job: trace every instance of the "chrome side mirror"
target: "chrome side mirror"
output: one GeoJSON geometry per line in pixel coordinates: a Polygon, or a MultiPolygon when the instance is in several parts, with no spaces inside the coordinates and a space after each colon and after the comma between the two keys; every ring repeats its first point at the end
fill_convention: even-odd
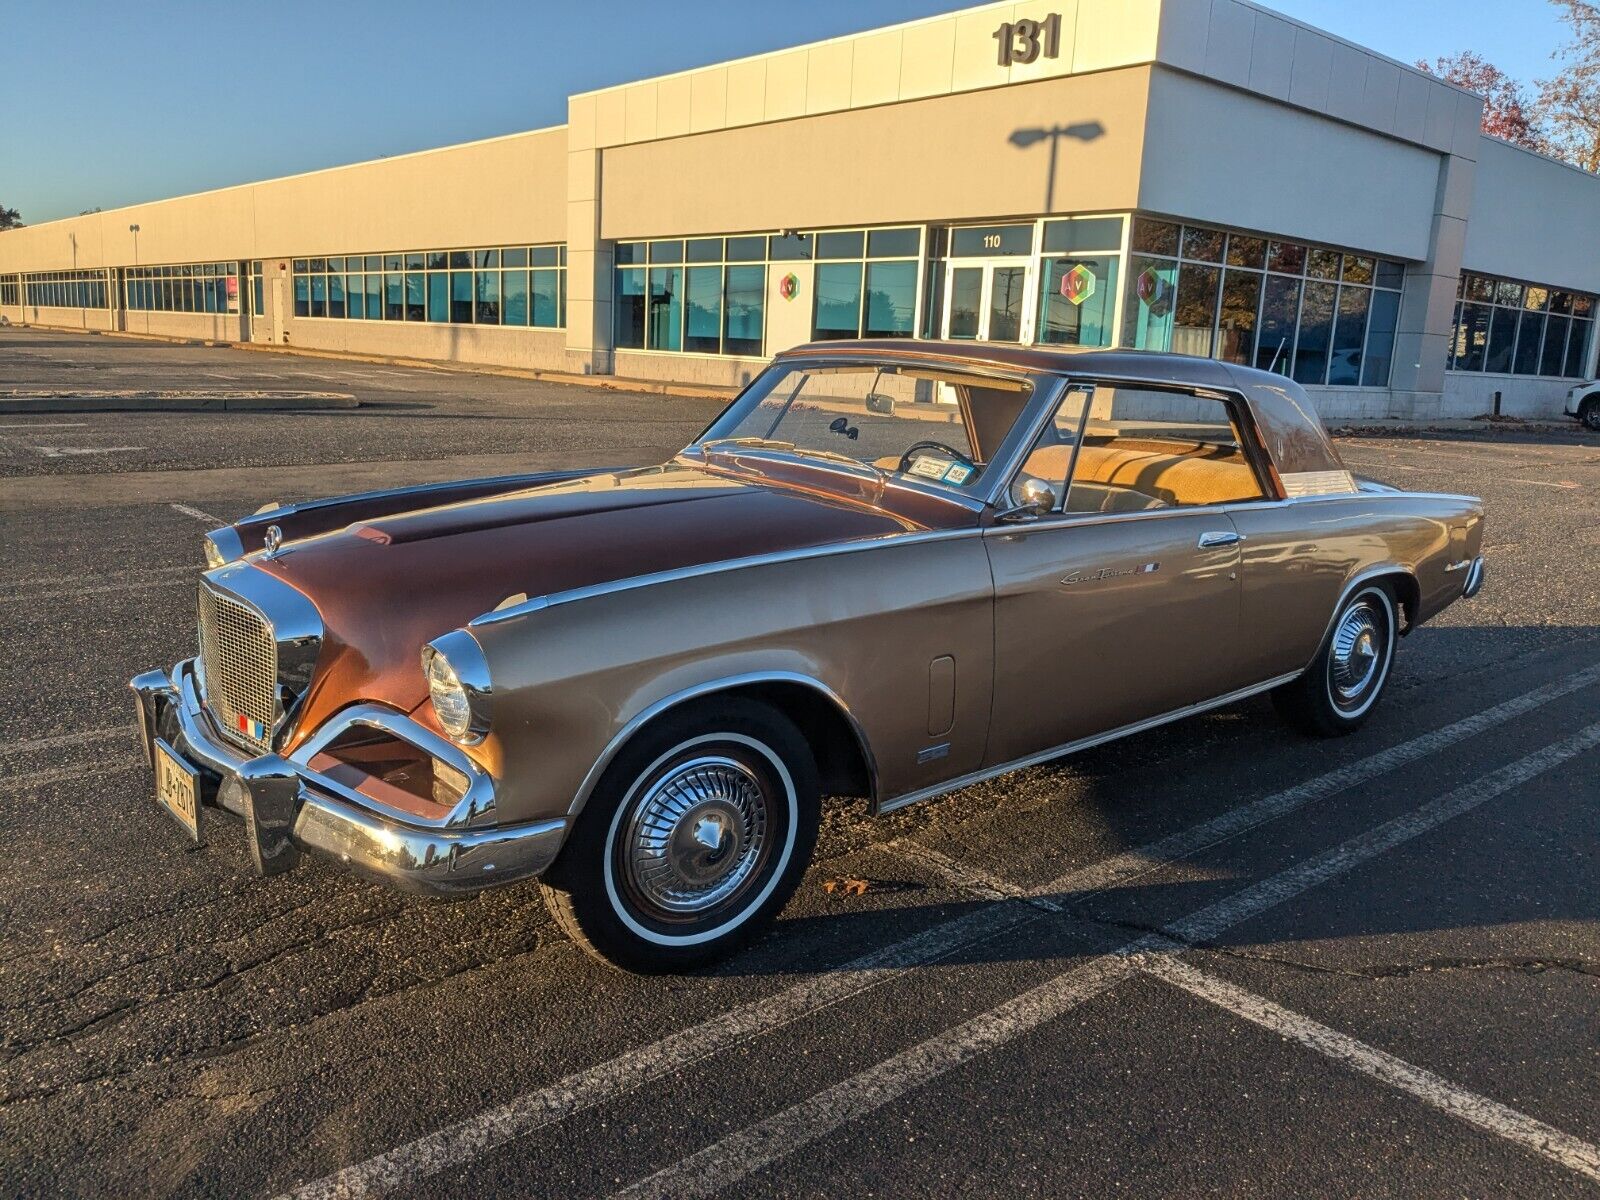
{"type": "Polygon", "coordinates": [[[1030,520],[1049,513],[1056,507],[1059,498],[1056,489],[1047,481],[1038,477],[1028,476],[1015,482],[1011,488],[1010,497],[1014,506],[999,513],[996,520],[1005,521],[1030,520]]]}

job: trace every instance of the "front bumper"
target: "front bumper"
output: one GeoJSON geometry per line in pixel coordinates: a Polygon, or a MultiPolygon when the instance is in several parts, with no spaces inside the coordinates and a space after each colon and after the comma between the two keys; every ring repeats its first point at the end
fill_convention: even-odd
{"type": "Polygon", "coordinates": [[[302,850],[328,856],[367,876],[414,893],[456,896],[542,874],[554,859],[566,836],[566,822],[559,819],[521,825],[470,827],[472,817],[493,809],[493,781],[478,772],[466,820],[427,826],[410,822],[308,766],[315,750],[355,724],[381,724],[385,729],[434,753],[453,752],[437,736],[399,713],[359,704],[337,715],[312,739],[285,758],[274,753],[252,758],[221,737],[201,703],[192,659],[167,672],[152,671],[131,680],[147,756],[153,757],[153,738],[161,737],[200,774],[202,805],[223,809],[243,818],[257,871],[271,875],[295,866],[302,850]]]}

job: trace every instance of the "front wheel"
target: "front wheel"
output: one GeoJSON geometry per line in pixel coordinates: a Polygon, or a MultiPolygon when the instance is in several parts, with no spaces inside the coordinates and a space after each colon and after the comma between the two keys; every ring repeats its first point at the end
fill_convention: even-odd
{"type": "Polygon", "coordinates": [[[606,771],[558,859],[541,883],[548,908],[564,931],[587,952],[624,969],[645,974],[685,970],[725,957],[759,933],[790,898],[812,856],[819,826],[820,787],[813,754],[792,722],[767,705],[732,700],[711,702],[665,718],[630,742],[606,771]]]}
{"type": "Polygon", "coordinates": [[[1296,729],[1315,736],[1334,737],[1352,733],[1365,722],[1383,693],[1394,654],[1398,629],[1394,597],[1382,583],[1359,588],[1341,607],[1315,659],[1299,678],[1274,690],[1272,696],[1279,713],[1296,729]]]}
{"type": "Polygon", "coordinates": [[[1586,401],[1580,409],[1580,420],[1585,427],[1590,430],[1600,432],[1600,396],[1586,401]]]}

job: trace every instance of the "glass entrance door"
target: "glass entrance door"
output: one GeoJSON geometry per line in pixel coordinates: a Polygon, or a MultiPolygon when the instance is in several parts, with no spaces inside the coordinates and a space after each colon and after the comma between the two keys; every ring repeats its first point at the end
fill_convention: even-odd
{"type": "Polygon", "coordinates": [[[1013,259],[986,262],[954,261],[947,267],[944,336],[951,339],[1018,343],[1032,340],[1030,265],[1013,259]]]}

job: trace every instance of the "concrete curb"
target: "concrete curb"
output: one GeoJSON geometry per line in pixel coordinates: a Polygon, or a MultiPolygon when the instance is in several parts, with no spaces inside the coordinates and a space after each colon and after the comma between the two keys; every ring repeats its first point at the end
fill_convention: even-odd
{"type": "Polygon", "coordinates": [[[0,392],[0,414],[143,411],[150,412],[183,411],[287,411],[353,409],[361,403],[352,395],[340,393],[235,391],[173,392],[151,391],[18,391],[0,392]]]}
{"type": "Polygon", "coordinates": [[[458,373],[507,377],[602,389],[690,398],[728,400],[738,393],[738,388],[632,379],[627,377],[588,375],[545,370],[429,360],[408,357],[351,353],[273,344],[235,342],[140,333],[128,331],[92,330],[17,322],[9,326],[123,339],[156,342],[182,346],[232,349],[244,351],[458,373]]]}

